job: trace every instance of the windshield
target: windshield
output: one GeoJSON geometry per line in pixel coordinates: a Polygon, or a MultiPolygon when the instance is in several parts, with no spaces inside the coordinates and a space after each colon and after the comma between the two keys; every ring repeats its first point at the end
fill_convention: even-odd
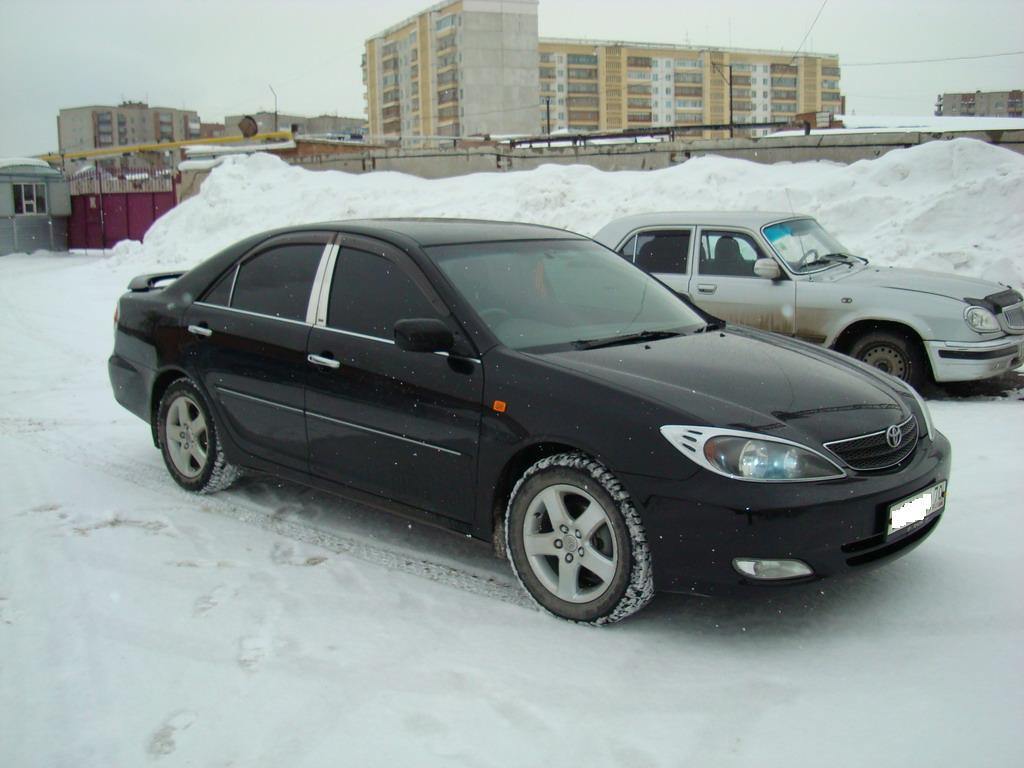
{"type": "Polygon", "coordinates": [[[795,219],[768,226],[763,229],[764,236],[773,247],[780,257],[784,259],[793,272],[804,273],[851,260],[848,250],[825,230],[813,219],[795,219]]]}
{"type": "Polygon", "coordinates": [[[555,346],[590,346],[662,337],[704,328],[705,322],[670,290],[612,252],[588,240],[535,240],[436,246],[425,250],[503,344],[517,350],[555,346]]]}

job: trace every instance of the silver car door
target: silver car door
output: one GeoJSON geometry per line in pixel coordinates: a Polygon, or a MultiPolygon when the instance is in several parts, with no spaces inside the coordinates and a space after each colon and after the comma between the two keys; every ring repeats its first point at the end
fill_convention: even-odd
{"type": "Polygon", "coordinates": [[[731,323],[742,324],[792,336],[795,332],[796,310],[796,295],[795,284],[783,270],[776,281],[754,275],[754,262],[759,258],[774,258],[764,252],[750,233],[726,228],[701,228],[696,262],[690,283],[689,295],[700,308],[731,323]]]}

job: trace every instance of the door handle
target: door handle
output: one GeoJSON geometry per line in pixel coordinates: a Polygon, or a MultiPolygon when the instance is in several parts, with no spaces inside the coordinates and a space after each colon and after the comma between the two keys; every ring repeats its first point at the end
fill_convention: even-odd
{"type": "Polygon", "coordinates": [[[307,359],[311,364],[332,369],[339,369],[341,364],[335,359],[313,354],[308,354],[307,359]]]}
{"type": "Polygon", "coordinates": [[[714,294],[718,286],[711,284],[698,284],[697,287],[698,292],[704,294],[714,294]]]}
{"type": "Polygon", "coordinates": [[[204,326],[198,325],[189,325],[187,329],[189,333],[199,336],[205,337],[209,337],[213,335],[213,331],[204,326]]]}

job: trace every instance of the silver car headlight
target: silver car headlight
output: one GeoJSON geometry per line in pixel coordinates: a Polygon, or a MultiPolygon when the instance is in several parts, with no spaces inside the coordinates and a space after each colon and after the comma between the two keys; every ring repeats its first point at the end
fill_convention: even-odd
{"type": "Polygon", "coordinates": [[[968,306],[964,312],[964,318],[969,327],[973,330],[980,333],[996,332],[1001,330],[998,321],[993,313],[984,307],[978,306],[968,306]]]}
{"type": "Polygon", "coordinates": [[[678,425],[666,425],[660,430],[664,437],[684,455],[705,469],[738,480],[761,482],[793,482],[844,478],[845,474],[837,464],[819,452],[796,443],[755,433],[724,429],[678,425]]]}

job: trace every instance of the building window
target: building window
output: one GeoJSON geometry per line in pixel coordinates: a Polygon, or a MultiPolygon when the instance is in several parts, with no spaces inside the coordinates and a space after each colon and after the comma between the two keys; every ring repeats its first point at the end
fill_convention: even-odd
{"type": "Polygon", "coordinates": [[[15,215],[22,215],[45,214],[47,209],[46,184],[13,184],[14,208],[15,215]]]}

